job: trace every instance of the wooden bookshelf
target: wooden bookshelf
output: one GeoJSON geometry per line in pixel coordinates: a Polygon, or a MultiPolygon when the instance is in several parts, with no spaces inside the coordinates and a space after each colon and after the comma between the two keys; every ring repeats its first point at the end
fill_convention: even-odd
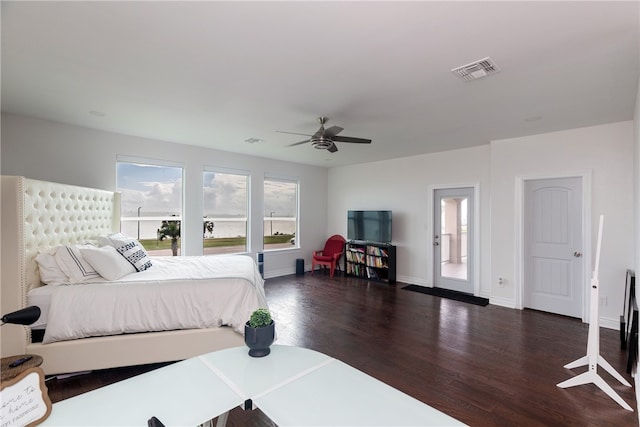
{"type": "Polygon", "coordinates": [[[353,276],[371,280],[381,281],[389,283],[395,283],[396,279],[396,248],[394,245],[370,242],[350,241],[345,244],[344,272],[348,276],[353,276]]]}

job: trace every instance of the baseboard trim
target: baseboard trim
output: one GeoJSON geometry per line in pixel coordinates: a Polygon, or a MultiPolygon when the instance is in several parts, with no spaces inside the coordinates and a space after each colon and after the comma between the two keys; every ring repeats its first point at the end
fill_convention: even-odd
{"type": "Polygon", "coordinates": [[[509,299],[497,297],[490,297],[490,304],[504,307],[509,308],[516,309],[515,301],[513,299],[509,299]]]}
{"type": "Polygon", "coordinates": [[[396,277],[396,281],[400,283],[413,284],[421,286],[430,287],[433,285],[426,280],[422,278],[413,277],[409,276],[399,275],[396,277]]]}

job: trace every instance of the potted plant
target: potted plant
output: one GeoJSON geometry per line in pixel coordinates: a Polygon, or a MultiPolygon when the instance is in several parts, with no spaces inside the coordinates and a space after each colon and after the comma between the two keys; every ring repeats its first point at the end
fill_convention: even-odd
{"type": "Polygon", "coordinates": [[[263,357],[270,354],[270,346],[273,342],[275,338],[275,323],[272,318],[270,311],[266,308],[258,308],[251,314],[250,319],[245,323],[244,336],[245,344],[250,348],[249,355],[253,357],[263,357]]]}

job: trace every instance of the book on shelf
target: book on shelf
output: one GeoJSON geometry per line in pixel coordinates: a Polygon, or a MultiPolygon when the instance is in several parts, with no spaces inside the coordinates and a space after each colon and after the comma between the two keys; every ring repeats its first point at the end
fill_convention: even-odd
{"type": "Polygon", "coordinates": [[[367,254],[380,257],[388,257],[388,250],[377,246],[368,245],[366,250],[367,254]]]}
{"type": "Polygon", "coordinates": [[[364,253],[354,252],[347,252],[346,255],[347,261],[350,262],[359,263],[363,264],[365,261],[365,257],[364,253]]]}
{"type": "Polygon", "coordinates": [[[366,279],[381,281],[395,282],[395,247],[389,244],[370,242],[356,242],[350,241],[345,244],[345,270],[346,274],[366,279]]]}
{"type": "Polygon", "coordinates": [[[366,268],[367,274],[367,278],[377,280],[380,278],[376,269],[369,267],[366,268]]]}
{"type": "Polygon", "coordinates": [[[388,258],[384,258],[375,256],[370,256],[369,254],[366,259],[366,264],[369,266],[379,268],[388,268],[388,258]]]}

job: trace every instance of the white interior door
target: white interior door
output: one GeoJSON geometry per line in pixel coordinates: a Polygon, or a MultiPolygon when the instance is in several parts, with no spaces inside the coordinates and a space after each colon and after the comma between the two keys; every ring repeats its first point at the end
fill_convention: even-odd
{"type": "Polygon", "coordinates": [[[575,317],[582,317],[583,279],[584,258],[582,256],[583,237],[582,232],[582,178],[578,177],[543,179],[525,181],[524,244],[524,260],[523,303],[525,307],[575,317]]]}
{"type": "Polygon", "coordinates": [[[451,290],[473,294],[474,290],[474,235],[475,231],[474,220],[474,188],[459,188],[438,189],[434,191],[434,286],[451,290]]]}

